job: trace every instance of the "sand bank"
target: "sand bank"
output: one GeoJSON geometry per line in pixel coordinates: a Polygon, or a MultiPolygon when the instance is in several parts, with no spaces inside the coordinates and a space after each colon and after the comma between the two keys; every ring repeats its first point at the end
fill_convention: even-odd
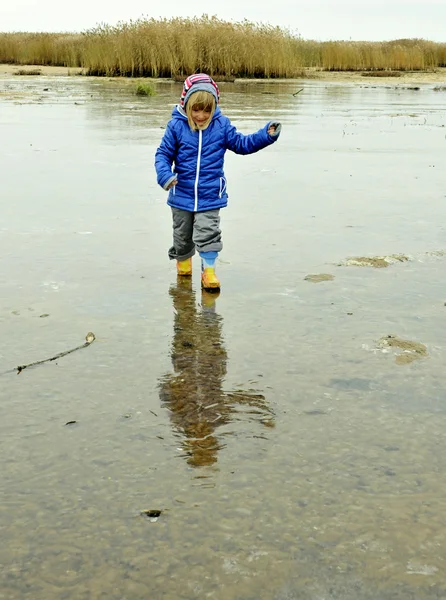
{"type": "MultiPolygon", "coordinates": [[[[446,85],[446,68],[438,69],[434,72],[404,72],[398,77],[374,77],[364,76],[362,72],[329,72],[312,69],[306,69],[306,75],[308,78],[336,83],[364,83],[376,85],[406,85],[431,84],[446,85]]],[[[32,71],[39,70],[42,76],[79,76],[83,75],[83,69],[75,67],[59,67],[32,65],[22,65],[0,64],[0,78],[8,78],[20,71],[32,71]]]]}

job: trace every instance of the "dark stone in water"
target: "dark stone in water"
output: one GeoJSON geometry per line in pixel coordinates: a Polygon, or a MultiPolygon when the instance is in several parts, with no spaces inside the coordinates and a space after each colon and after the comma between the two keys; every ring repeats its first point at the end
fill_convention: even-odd
{"type": "Polygon", "coordinates": [[[161,515],[162,511],[163,510],[152,509],[148,509],[150,510],[144,510],[140,512],[141,516],[144,516],[148,518],[157,518],[161,515]]]}

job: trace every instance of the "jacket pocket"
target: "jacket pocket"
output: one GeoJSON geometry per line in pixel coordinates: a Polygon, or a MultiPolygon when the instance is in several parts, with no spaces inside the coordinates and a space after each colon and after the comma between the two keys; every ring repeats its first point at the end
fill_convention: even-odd
{"type": "Polygon", "coordinates": [[[220,186],[219,197],[220,199],[223,195],[225,193],[227,184],[226,179],[225,177],[220,177],[220,186]]]}

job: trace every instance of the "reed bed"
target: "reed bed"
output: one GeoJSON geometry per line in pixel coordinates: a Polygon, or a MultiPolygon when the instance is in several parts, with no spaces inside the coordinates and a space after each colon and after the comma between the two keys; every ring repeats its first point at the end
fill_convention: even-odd
{"type": "Polygon", "coordinates": [[[207,72],[217,77],[240,77],[283,78],[303,76],[308,68],[332,71],[409,71],[432,70],[446,66],[446,44],[436,43],[420,39],[405,39],[386,42],[358,42],[344,41],[318,42],[304,39],[287,29],[251,22],[226,22],[212,16],[190,19],[176,18],[167,20],[143,19],[113,26],[101,25],[81,33],[0,33],[0,62],[21,65],[48,65],[81,68],[89,75],[144,77],[176,77],[200,71],[207,72]]]}

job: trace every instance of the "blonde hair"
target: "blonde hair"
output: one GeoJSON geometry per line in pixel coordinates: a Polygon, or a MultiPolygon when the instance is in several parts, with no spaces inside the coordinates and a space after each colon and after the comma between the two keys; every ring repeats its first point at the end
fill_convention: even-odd
{"type": "Polygon", "coordinates": [[[215,111],[216,105],[215,99],[211,93],[204,91],[197,91],[190,95],[185,108],[189,124],[192,130],[196,130],[200,129],[203,130],[207,128],[211,121],[215,111]],[[210,111],[210,115],[208,120],[204,124],[199,127],[195,124],[192,118],[192,110],[199,110],[210,111]]]}

